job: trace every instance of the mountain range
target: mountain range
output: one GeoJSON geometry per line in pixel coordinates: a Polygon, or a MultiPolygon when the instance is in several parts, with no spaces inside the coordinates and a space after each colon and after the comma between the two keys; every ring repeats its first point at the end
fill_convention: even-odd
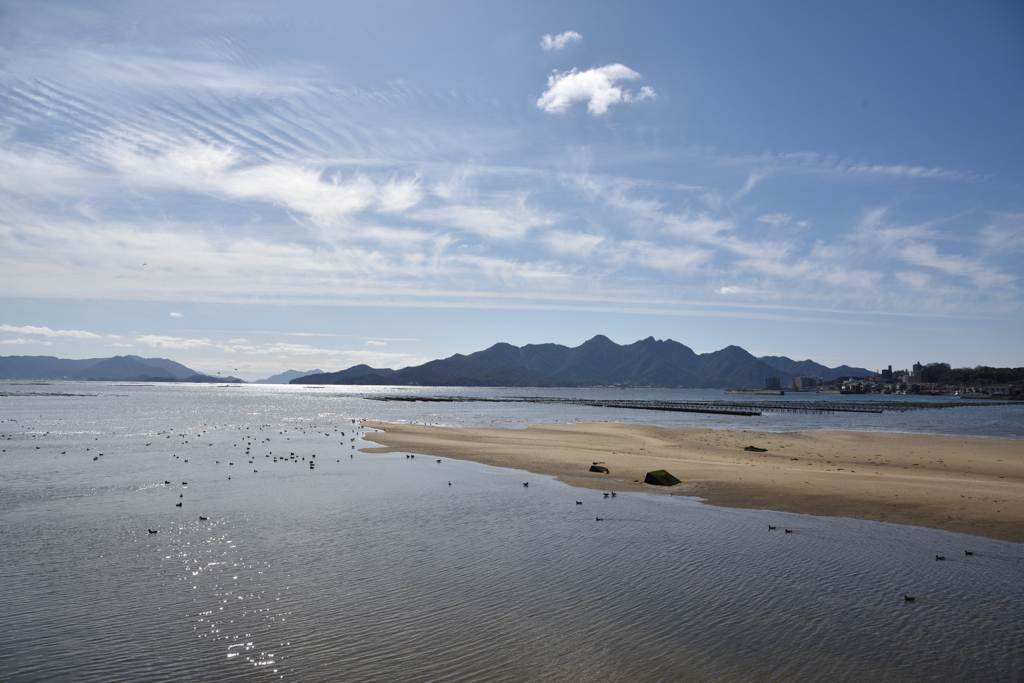
{"type": "Polygon", "coordinates": [[[200,373],[174,361],[158,358],[142,358],[138,356],[117,356],[110,358],[76,359],[64,359],[48,356],[0,356],[0,379],[19,380],[68,380],[91,381],[156,381],[165,382],[238,383],[243,381],[233,377],[216,377],[200,373]]]}
{"type": "Polygon", "coordinates": [[[265,379],[255,380],[253,384],[286,384],[295,379],[313,374],[322,374],[323,370],[316,369],[312,370],[304,371],[289,370],[272,376],[265,379]]]}
{"type": "Polygon", "coordinates": [[[656,340],[652,337],[627,345],[619,345],[601,334],[574,348],[556,344],[527,345],[522,347],[501,343],[469,355],[456,354],[450,357],[399,370],[380,369],[359,365],[338,372],[308,375],[291,380],[292,384],[551,387],[614,386],[677,388],[762,388],[766,377],[778,376],[784,385],[797,376],[816,376],[828,380],[844,376],[872,377],[875,373],[866,369],[846,366],[831,368],[809,360],[797,361],[777,356],[756,357],[738,346],[730,346],[715,352],[698,354],[688,347],[672,340],[656,340]]]}

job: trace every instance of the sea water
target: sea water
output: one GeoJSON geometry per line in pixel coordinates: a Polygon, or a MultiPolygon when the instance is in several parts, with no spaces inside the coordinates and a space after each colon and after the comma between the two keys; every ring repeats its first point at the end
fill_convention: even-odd
{"type": "MultiPolygon", "coordinates": [[[[608,497],[525,472],[421,455],[361,453],[373,437],[352,421],[365,418],[473,425],[613,419],[690,426],[733,426],[734,416],[672,415],[531,404],[415,404],[370,402],[358,390],[81,383],[0,385],[0,680],[139,680],[450,681],[593,680],[597,681],[946,680],[1017,681],[1024,675],[1024,551],[1023,546],[947,532],[873,522],[707,506],[690,497],[629,493],[608,497]]],[[[782,430],[834,419],[876,422],[875,429],[910,432],[925,412],[946,413],[943,422],[989,420],[1004,435],[1014,433],[1012,406],[967,408],[973,418],[947,417],[957,409],[889,415],[817,416],[778,414],[743,428],[782,430]]]]}

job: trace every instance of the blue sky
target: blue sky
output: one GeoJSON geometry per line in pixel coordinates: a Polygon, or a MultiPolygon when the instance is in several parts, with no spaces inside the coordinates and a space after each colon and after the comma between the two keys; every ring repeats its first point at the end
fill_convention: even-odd
{"type": "Polygon", "coordinates": [[[600,332],[623,344],[649,336],[674,339],[705,353],[734,343],[754,352],[876,368],[934,361],[1017,366],[1024,364],[1024,133],[1024,8],[1017,2],[706,3],[212,2],[0,2],[0,354],[99,357],[125,353],[173,358],[198,369],[254,379],[290,368],[335,370],[358,363],[398,367],[504,342],[577,344],[600,332]]]}

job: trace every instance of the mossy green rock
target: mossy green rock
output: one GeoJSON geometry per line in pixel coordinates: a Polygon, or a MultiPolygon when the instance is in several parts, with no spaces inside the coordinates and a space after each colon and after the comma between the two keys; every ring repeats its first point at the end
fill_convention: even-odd
{"type": "Polygon", "coordinates": [[[592,465],[589,470],[591,472],[595,472],[608,474],[610,470],[606,467],[598,465],[592,465]]]}
{"type": "Polygon", "coordinates": [[[643,483],[660,486],[673,486],[682,482],[665,470],[654,471],[648,472],[643,483]]]}

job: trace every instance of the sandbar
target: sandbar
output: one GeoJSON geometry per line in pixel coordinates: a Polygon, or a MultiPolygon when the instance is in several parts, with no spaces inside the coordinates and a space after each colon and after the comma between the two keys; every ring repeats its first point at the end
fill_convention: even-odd
{"type": "Polygon", "coordinates": [[[457,428],[365,421],[363,426],[375,430],[364,437],[382,446],[366,452],[404,452],[466,460],[553,476],[573,486],[610,491],[641,491],[697,496],[712,505],[864,519],[940,529],[1024,544],[1024,440],[891,433],[819,431],[781,433],[660,427],[611,423],[583,423],[530,426],[524,429],[457,428]],[[683,482],[668,488],[642,484],[647,472],[664,468],[683,482]],[[609,475],[587,471],[595,462],[609,468],[609,475]],[[743,450],[748,446],[768,449],[762,453],[743,450]]]}

